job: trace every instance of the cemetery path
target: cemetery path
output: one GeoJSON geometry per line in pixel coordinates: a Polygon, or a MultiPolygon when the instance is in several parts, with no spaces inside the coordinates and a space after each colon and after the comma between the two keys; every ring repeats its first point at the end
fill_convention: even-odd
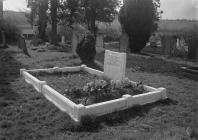
{"type": "MultiPolygon", "coordinates": [[[[164,87],[168,89],[169,100],[132,109],[130,109],[122,113],[121,117],[117,113],[111,114],[111,117],[101,122],[100,127],[93,127],[91,131],[80,131],[74,130],[75,126],[69,116],[57,109],[54,105],[49,102],[40,94],[35,91],[33,87],[25,83],[19,74],[19,68],[25,68],[29,69],[58,66],[61,67],[65,66],[78,65],[80,64],[79,60],[67,52],[62,52],[43,50],[45,51],[39,52],[40,48],[36,50],[29,50],[32,57],[32,59],[22,54],[15,48],[11,48],[0,50],[0,139],[4,140],[17,139],[21,140],[42,139],[60,140],[67,139],[80,139],[84,140],[93,139],[97,140],[102,139],[116,139],[120,140],[129,139],[139,140],[168,139],[186,139],[190,137],[198,138],[196,134],[193,130],[198,130],[198,98],[197,94],[198,88],[198,81],[186,78],[178,73],[178,69],[180,65],[170,63],[166,63],[153,59],[151,61],[134,57],[128,58],[127,63],[127,76],[134,81],[142,81],[146,84],[155,87],[164,87]],[[162,67],[161,64],[165,64],[162,67]]],[[[102,56],[97,57],[97,61],[103,60],[102,56]]]]}

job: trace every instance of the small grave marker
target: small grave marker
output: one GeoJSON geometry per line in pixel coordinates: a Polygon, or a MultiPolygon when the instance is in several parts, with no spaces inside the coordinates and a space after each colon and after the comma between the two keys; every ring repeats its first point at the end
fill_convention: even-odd
{"type": "Polygon", "coordinates": [[[25,37],[24,39],[23,35],[18,35],[18,46],[21,50],[22,48],[23,53],[30,57],[31,57],[29,53],[28,52],[27,45],[26,47],[25,37]]]}
{"type": "Polygon", "coordinates": [[[105,75],[110,78],[114,80],[121,80],[125,78],[126,62],[126,53],[120,53],[107,50],[105,50],[105,54],[104,71],[105,75]]]}
{"type": "Polygon", "coordinates": [[[62,36],[61,39],[61,44],[65,44],[65,36],[62,36]]]}

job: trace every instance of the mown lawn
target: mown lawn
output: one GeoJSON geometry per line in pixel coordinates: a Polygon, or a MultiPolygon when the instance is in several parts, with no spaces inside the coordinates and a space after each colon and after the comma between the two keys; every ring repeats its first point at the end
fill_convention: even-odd
{"type": "MultiPolygon", "coordinates": [[[[148,105],[136,107],[119,113],[117,112],[109,115],[111,117],[105,116],[98,120],[97,125],[89,125],[89,128],[76,126],[66,113],[59,111],[55,106],[45,99],[42,95],[38,93],[19,76],[19,68],[33,69],[38,68],[47,68],[56,66],[63,67],[65,66],[80,65],[80,60],[72,55],[69,51],[65,51],[53,49],[42,49],[42,51],[37,51],[41,49],[30,50],[31,58],[24,55],[15,47],[11,47],[0,51],[0,139],[13,139],[22,140],[37,139],[55,140],[72,139],[93,139],[97,140],[101,139],[136,140],[159,140],[175,139],[179,140],[190,139],[198,139],[197,133],[198,127],[198,80],[196,80],[185,77],[179,69],[180,65],[153,58],[147,59],[129,56],[127,62],[127,76],[134,81],[143,81],[143,83],[156,87],[167,87],[169,99],[167,100],[148,105]]],[[[102,54],[97,54],[97,61],[103,62],[102,54]]]]}

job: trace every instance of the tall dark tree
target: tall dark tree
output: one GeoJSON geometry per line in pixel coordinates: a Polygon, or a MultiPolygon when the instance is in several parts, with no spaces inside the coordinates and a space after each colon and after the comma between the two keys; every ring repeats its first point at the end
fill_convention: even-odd
{"type": "Polygon", "coordinates": [[[86,23],[87,26],[90,31],[95,34],[96,32],[96,21],[103,22],[112,22],[118,12],[117,9],[120,3],[119,0],[61,0],[61,7],[60,14],[63,19],[68,19],[67,22],[68,20],[70,27],[73,23],[77,22],[86,23]]]}
{"type": "Polygon", "coordinates": [[[124,5],[121,7],[119,15],[119,20],[121,24],[124,31],[125,32],[128,34],[130,46],[130,51],[136,53],[140,53],[140,51],[144,48],[146,44],[149,39],[150,35],[157,29],[157,22],[160,18],[162,12],[159,10],[160,4],[160,0],[124,0],[124,5]]]}
{"type": "Polygon", "coordinates": [[[38,23],[39,37],[40,38],[44,40],[46,40],[46,34],[47,20],[47,16],[48,4],[48,0],[40,0],[38,10],[38,14],[39,18],[38,23]]]}
{"type": "Polygon", "coordinates": [[[28,8],[29,7],[31,8],[30,19],[29,18],[30,22],[33,22],[31,23],[36,24],[38,25],[38,28],[39,32],[38,37],[43,40],[46,40],[46,34],[47,20],[47,16],[48,4],[48,0],[27,0],[28,4],[28,8]],[[35,22],[37,23],[34,23],[34,20],[36,15],[38,15],[39,19],[38,17],[38,21],[35,22]]]}
{"type": "Polygon", "coordinates": [[[30,8],[30,12],[25,13],[25,15],[29,23],[33,26],[35,23],[35,19],[38,12],[38,6],[39,2],[38,1],[28,0],[27,3],[29,4],[26,6],[30,8]]]}
{"type": "Polygon", "coordinates": [[[96,26],[96,21],[103,22],[112,22],[117,14],[117,9],[120,4],[120,1],[118,0],[81,0],[82,6],[84,10],[84,17],[85,21],[87,24],[88,28],[92,33],[96,34],[97,29],[96,26]]]}
{"type": "Polygon", "coordinates": [[[50,6],[51,4],[50,10],[51,14],[50,12],[51,16],[51,22],[52,26],[51,37],[51,43],[53,44],[57,44],[58,40],[57,33],[57,14],[58,2],[60,1],[56,0],[50,0],[50,6]]]}
{"type": "Polygon", "coordinates": [[[78,22],[82,22],[82,17],[81,19],[82,13],[79,11],[81,11],[80,8],[81,10],[80,5],[80,0],[61,0],[59,6],[58,18],[60,19],[62,23],[68,25],[70,27],[72,27],[73,23],[78,22]]]}

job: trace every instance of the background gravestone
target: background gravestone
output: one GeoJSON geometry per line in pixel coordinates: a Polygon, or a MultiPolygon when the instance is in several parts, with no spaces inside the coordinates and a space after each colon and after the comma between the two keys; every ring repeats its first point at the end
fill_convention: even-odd
{"type": "Polygon", "coordinates": [[[126,53],[120,53],[107,50],[105,50],[105,54],[104,69],[104,74],[108,77],[114,80],[121,80],[125,78],[126,62],[126,53]]]}
{"type": "Polygon", "coordinates": [[[21,50],[22,48],[23,53],[30,57],[31,57],[28,52],[25,40],[26,39],[22,36],[24,35],[18,35],[18,46],[21,50]]]}
{"type": "Polygon", "coordinates": [[[61,44],[65,44],[65,36],[62,36],[61,39],[61,44]]]}

